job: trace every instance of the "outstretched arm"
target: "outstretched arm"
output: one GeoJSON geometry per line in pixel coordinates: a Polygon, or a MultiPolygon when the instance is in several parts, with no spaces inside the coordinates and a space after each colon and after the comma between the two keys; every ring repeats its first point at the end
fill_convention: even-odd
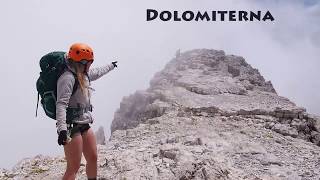
{"type": "Polygon", "coordinates": [[[88,73],[88,78],[89,76],[90,81],[93,81],[98,79],[109,72],[109,71],[113,70],[116,66],[115,63],[113,63],[100,67],[90,69],[88,73]]]}

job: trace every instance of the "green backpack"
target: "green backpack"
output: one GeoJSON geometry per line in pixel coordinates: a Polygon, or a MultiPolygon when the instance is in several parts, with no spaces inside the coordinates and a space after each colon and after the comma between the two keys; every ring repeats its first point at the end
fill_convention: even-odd
{"type": "MultiPolygon", "coordinates": [[[[41,98],[41,104],[47,116],[53,119],[56,119],[56,106],[57,86],[57,82],[59,78],[64,72],[68,70],[65,60],[65,52],[55,51],[57,52],[52,52],[45,55],[40,59],[40,66],[41,70],[40,75],[36,83],[36,87],[38,92],[38,96],[36,114],[37,117],[37,113],[39,101],[39,94],[41,98]]],[[[75,74],[72,72],[76,80],[74,85],[72,94],[74,93],[77,88],[78,84],[78,82],[75,74]]]]}

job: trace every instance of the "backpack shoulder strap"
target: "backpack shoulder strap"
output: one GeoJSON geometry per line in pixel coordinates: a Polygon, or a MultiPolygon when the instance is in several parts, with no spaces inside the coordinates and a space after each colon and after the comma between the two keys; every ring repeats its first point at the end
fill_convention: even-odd
{"type": "Polygon", "coordinates": [[[75,83],[73,87],[72,96],[74,94],[77,89],[79,85],[78,79],[76,74],[70,70],[69,71],[68,67],[65,67],[65,70],[63,72],[67,71],[71,73],[72,73],[73,77],[74,75],[75,83]]]}
{"type": "Polygon", "coordinates": [[[79,85],[79,82],[76,74],[70,70],[68,68],[67,70],[73,74],[75,81],[75,83],[73,87],[72,96],[74,94],[77,89],[79,85]]]}
{"type": "Polygon", "coordinates": [[[78,79],[76,75],[74,74],[73,74],[75,79],[75,83],[73,88],[72,95],[74,94],[77,89],[79,85],[78,79]]]}

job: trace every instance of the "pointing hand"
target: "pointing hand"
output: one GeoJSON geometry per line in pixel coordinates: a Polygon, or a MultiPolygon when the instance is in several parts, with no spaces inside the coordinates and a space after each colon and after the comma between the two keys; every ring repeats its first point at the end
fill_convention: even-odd
{"type": "Polygon", "coordinates": [[[116,65],[117,61],[113,61],[112,63],[114,67],[117,67],[117,63],[116,65]]]}

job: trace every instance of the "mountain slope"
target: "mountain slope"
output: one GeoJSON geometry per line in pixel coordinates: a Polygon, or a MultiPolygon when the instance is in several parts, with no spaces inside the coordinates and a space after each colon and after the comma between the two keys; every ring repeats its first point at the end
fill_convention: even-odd
{"type": "MultiPolygon", "coordinates": [[[[99,146],[99,175],[107,179],[178,179],[182,180],[193,179],[320,179],[319,161],[320,121],[318,116],[308,114],[304,108],[298,107],[288,99],[278,96],[270,81],[266,82],[257,69],[252,68],[242,57],[227,55],[222,51],[203,49],[198,49],[176,54],[176,58],[172,59],[161,72],[156,73],[150,83],[150,87],[146,90],[136,92],[128,97],[124,97],[114,117],[111,128],[112,134],[105,146],[99,146]]],[[[41,179],[55,179],[61,176],[66,164],[62,157],[54,158],[39,156],[35,158],[21,161],[11,172],[4,172],[2,177],[8,176],[41,179]]],[[[85,179],[84,166],[80,167],[79,179],[85,179]]]]}

